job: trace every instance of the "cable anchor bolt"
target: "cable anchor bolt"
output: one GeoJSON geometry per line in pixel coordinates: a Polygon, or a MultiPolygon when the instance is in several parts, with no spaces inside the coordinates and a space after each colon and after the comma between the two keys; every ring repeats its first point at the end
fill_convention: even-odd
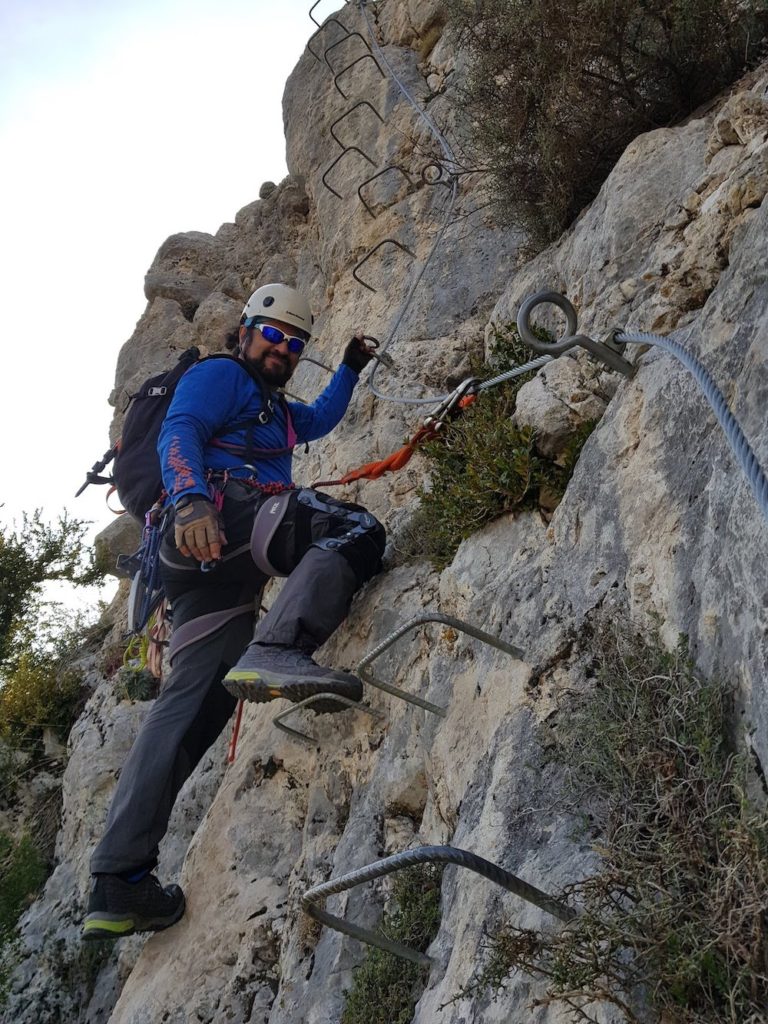
{"type": "Polygon", "coordinates": [[[525,299],[518,310],[517,325],[520,336],[526,345],[538,353],[556,358],[575,347],[581,347],[612,369],[631,378],[637,369],[623,357],[615,347],[622,344],[616,340],[614,331],[609,339],[610,344],[599,342],[584,334],[577,334],[577,314],[571,302],[562,294],[554,291],[541,291],[525,299]],[[554,342],[546,342],[535,334],[530,323],[530,315],[535,307],[544,304],[554,304],[566,315],[566,331],[563,337],[554,342]]]}

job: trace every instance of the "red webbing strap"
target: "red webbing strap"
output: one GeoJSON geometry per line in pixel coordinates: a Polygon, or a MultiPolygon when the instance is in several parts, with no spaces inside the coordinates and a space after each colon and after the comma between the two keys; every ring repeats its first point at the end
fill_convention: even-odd
{"type": "Polygon", "coordinates": [[[418,446],[426,441],[434,439],[438,434],[433,426],[422,426],[406,445],[382,460],[369,463],[349,472],[339,479],[328,481],[317,481],[312,484],[312,488],[342,485],[361,479],[374,480],[389,472],[394,472],[404,467],[410,460],[418,446]]]}

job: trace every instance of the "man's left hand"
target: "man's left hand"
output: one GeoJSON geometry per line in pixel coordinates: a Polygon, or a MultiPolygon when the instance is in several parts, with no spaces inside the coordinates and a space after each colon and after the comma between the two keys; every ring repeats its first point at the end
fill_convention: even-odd
{"type": "Polygon", "coordinates": [[[358,331],[346,346],[342,360],[342,364],[350,367],[358,375],[373,358],[373,352],[366,346],[362,331],[358,331]]]}

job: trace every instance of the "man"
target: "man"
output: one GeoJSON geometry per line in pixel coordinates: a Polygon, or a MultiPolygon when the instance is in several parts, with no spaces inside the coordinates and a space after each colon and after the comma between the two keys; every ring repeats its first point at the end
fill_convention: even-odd
{"type": "Polygon", "coordinates": [[[326,388],[313,404],[288,403],[273,390],[287,384],[311,335],[312,317],[307,298],[282,283],[257,288],[246,304],[237,337],[237,357],[217,356],[194,365],[179,382],[162,429],[158,445],[165,487],[173,504],[173,528],[166,531],[160,552],[162,581],[172,608],[171,673],[147,716],[122,771],[108,816],[106,831],[91,859],[93,883],[82,937],[98,939],[166,928],[182,917],[185,903],[180,886],[163,887],[152,873],[176,796],[182,785],[231,716],[238,696],[258,702],[284,696],[294,702],[325,691],[358,701],[363,688],[356,676],[317,665],[311,656],[345,618],[354,593],[381,568],[385,530],[367,510],[309,489],[297,489],[291,479],[291,453],[296,444],[312,441],[330,432],[344,416],[359,374],[372,357],[359,334],[348,343],[340,366],[326,388]],[[287,576],[286,582],[253,634],[253,616],[268,577],[287,576]]]}

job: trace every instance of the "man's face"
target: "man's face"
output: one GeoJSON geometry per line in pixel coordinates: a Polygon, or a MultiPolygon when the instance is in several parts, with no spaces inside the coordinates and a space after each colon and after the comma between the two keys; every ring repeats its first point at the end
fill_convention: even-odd
{"type": "MultiPolygon", "coordinates": [[[[243,356],[262,376],[267,383],[274,387],[283,387],[292,376],[301,355],[289,352],[286,338],[278,344],[265,341],[257,325],[251,329],[251,343],[246,344],[249,331],[244,327],[240,328],[241,345],[244,345],[243,356]]],[[[264,323],[275,327],[290,336],[299,336],[299,332],[292,326],[277,320],[265,320],[264,323]]]]}

